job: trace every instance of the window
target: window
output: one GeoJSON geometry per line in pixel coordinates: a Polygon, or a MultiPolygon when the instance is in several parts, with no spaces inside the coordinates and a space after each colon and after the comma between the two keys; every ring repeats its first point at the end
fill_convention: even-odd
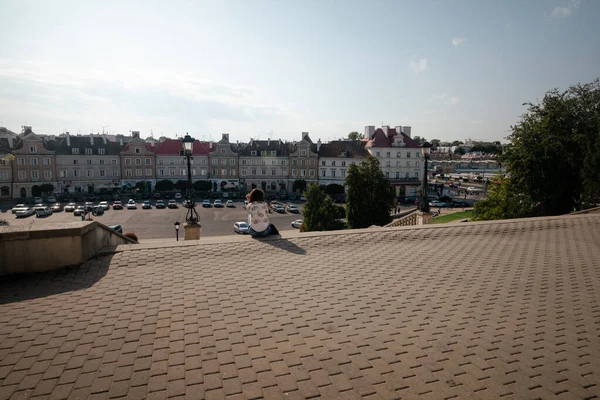
{"type": "Polygon", "coordinates": [[[118,177],[119,175],[119,170],[117,169],[113,169],[113,176],[118,177]]]}
{"type": "Polygon", "coordinates": [[[246,176],[247,172],[246,170],[241,170],[241,174],[242,176],[246,176]]]}
{"type": "Polygon", "coordinates": [[[297,176],[297,169],[292,169],[292,176],[295,177],[297,176]]]}
{"type": "Polygon", "coordinates": [[[241,160],[241,165],[246,165],[246,160],[241,160]]]}
{"type": "Polygon", "coordinates": [[[400,178],[399,174],[400,174],[397,170],[395,178],[398,179],[400,178]]]}
{"type": "Polygon", "coordinates": [[[334,161],[332,161],[331,164],[331,166],[335,166],[336,162],[334,161]]]}
{"type": "Polygon", "coordinates": [[[105,164],[105,160],[101,159],[100,158],[99,163],[100,165],[104,165],[105,164]]]}
{"type": "Polygon", "coordinates": [[[390,179],[389,178],[390,176],[390,172],[388,171],[385,172],[386,178],[390,179]]]}
{"type": "Polygon", "coordinates": [[[341,170],[341,177],[345,178],[346,176],[346,170],[341,170]]]}
{"type": "Polygon", "coordinates": [[[221,159],[221,165],[225,166],[226,164],[227,166],[227,159],[221,159]]]}
{"type": "Polygon", "coordinates": [[[252,170],[251,168],[251,173],[252,175],[256,175],[257,171],[254,167],[252,170]]]}
{"type": "Polygon", "coordinates": [[[89,177],[93,177],[94,173],[93,175],[93,170],[88,170],[90,169],[86,170],[86,176],[89,177]]]}
{"type": "Polygon", "coordinates": [[[397,158],[400,158],[401,156],[401,152],[397,152],[397,158]]]}
{"type": "Polygon", "coordinates": [[[164,169],[160,169],[158,170],[159,176],[164,176],[164,169]]]}
{"type": "Polygon", "coordinates": [[[99,176],[101,177],[105,177],[106,175],[106,171],[104,169],[100,169],[99,172],[99,176]]]}
{"type": "Polygon", "coordinates": [[[186,174],[186,169],[180,169],[180,174],[181,176],[185,176],[186,174]]]}
{"type": "Polygon", "coordinates": [[[410,162],[408,159],[406,162],[406,166],[409,167],[410,167],[410,162]]]}
{"type": "Polygon", "coordinates": [[[267,155],[267,151],[266,150],[262,150],[261,152],[261,156],[266,156],[267,155]]]}
{"type": "Polygon", "coordinates": [[[65,164],[65,160],[61,159],[59,159],[58,162],[59,165],[63,165],[65,164]]]}
{"type": "Polygon", "coordinates": [[[79,149],[77,148],[72,148],[72,154],[74,155],[78,155],[79,153],[79,149]]]}
{"type": "Polygon", "coordinates": [[[380,153],[378,150],[376,153],[376,157],[380,157],[380,153]]]}
{"type": "Polygon", "coordinates": [[[223,177],[227,175],[227,171],[226,169],[222,169],[221,172],[221,176],[223,176],[223,177]]]}
{"type": "Polygon", "coordinates": [[[220,155],[225,155],[226,153],[226,149],[221,149],[220,153],[222,154],[220,155]]]}
{"type": "Polygon", "coordinates": [[[326,161],[322,160],[321,162],[321,166],[326,166],[326,161]]]}
{"type": "Polygon", "coordinates": [[[25,180],[26,178],[26,171],[24,170],[19,170],[18,172],[18,176],[19,180],[25,180]]]}
{"type": "Polygon", "coordinates": [[[171,176],[175,176],[175,170],[174,168],[170,168],[169,171],[169,175],[171,176]]]}
{"type": "Polygon", "coordinates": [[[125,160],[125,164],[127,165],[131,165],[131,160],[132,159],[128,158],[126,159],[125,160]]]}
{"type": "Polygon", "coordinates": [[[342,167],[346,167],[346,161],[342,161],[341,164],[342,167]]]}
{"type": "Polygon", "coordinates": [[[276,156],[277,152],[273,150],[271,152],[271,156],[276,156]]]}
{"type": "Polygon", "coordinates": [[[30,153],[37,153],[37,147],[35,146],[30,146],[30,153]]]}
{"type": "Polygon", "coordinates": [[[283,166],[287,165],[287,161],[286,160],[282,160],[281,163],[282,167],[283,166]]]}
{"type": "Polygon", "coordinates": [[[38,159],[36,158],[31,158],[30,160],[30,164],[33,166],[37,166],[38,164],[38,159]]]}
{"type": "Polygon", "coordinates": [[[205,176],[207,174],[207,170],[203,168],[202,170],[201,168],[201,175],[205,176]]]}
{"type": "Polygon", "coordinates": [[[141,149],[137,148],[136,147],[135,152],[136,154],[140,154],[141,153],[141,149]]]}
{"type": "Polygon", "coordinates": [[[78,170],[73,170],[73,177],[75,178],[80,177],[80,171],[78,170]]]}
{"type": "Polygon", "coordinates": [[[92,153],[92,149],[90,148],[85,148],[85,154],[87,155],[91,155],[92,153]]]}
{"type": "Polygon", "coordinates": [[[66,178],[67,176],[67,171],[63,170],[61,170],[60,172],[59,170],[60,178],[66,178]]]}
{"type": "Polygon", "coordinates": [[[140,168],[136,169],[136,176],[140,177],[144,174],[142,174],[142,170],[143,169],[140,168]]]}
{"type": "Polygon", "coordinates": [[[234,176],[236,175],[235,170],[236,169],[230,169],[230,176],[234,176]]]}
{"type": "Polygon", "coordinates": [[[420,162],[418,161],[416,161],[415,164],[416,167],[419,167],[420,166],[420,162]]]}
{"type": "Polygon", "coordinates": [[[98,150],[98,154],[100,155],[104,155],[105,153],[105,149],[103,148],[99,148],[98,150]]]}
{"type": "Polygon", "coordinates": [[[25,165],[25,159],[23,158],[18,158],[17,160],[17,164],[23,166],[25,165]]]}
{"type": "Polygon", "coordinates": [[[276,160],[272,160],[271,165],[276,165],[276,160]]]}
{"type": "Polygon", "coordinates": [[[416,157],[419,158],[420,156],[420,152],[418,151],[416,152],[415,153],[416,157]]]}
{"type": "Polygon", "coordinates": [[[52,177],[52,171],[50,170],[44,170],[44,177],[47,179],[51,179],[52,177]]]}
{"type": "Polygon", "coordinates": [[[307,155],[307,151],[305,150],[301,150],[300,154],[303,156],[306,156],[307,155]]]}
{"type": "Polygon", "coordinates": [[[261,171],[262,175],[266,175],[267,174],[267,170],[266,169],[262,169],[261,171]]]}
{"type": "Polygon", "coordinates": [[[311,178],[314,177],[315,174],[315,170],[312,169],[309,171],[309,175],[311,178]]]}
{"type": "Polygon", "coordinates": [[[414,173],[415,178],[419,178],[419,172],[418,171],[414,173]]]}
{"type": "Polygon", "coordinates": [[[405,178],[409,178],[409,172],[405,172],[405,178]]]}
{"type": "Polygon", "coordinates": [[[51,165],[51,159],[49,158],[44,158],[43,160],[43,164],[46,165],[51,165]]]}
{"type": "Polygon", "coordinates": [[[301,166],[305,166],[306,162],[306,160],[302,159],[301,162],[301,166]]]}
{"type": "Polygon", "coordinates": [[[164,160],[162,159],[158,159],[158,163],[159,165],[163,165],[164,160]]]}
{"type": "Polygon", "coordinates": [[[74,162],[73,163],[74,165],[78,165],[78,160],[76,159],[72,161],[74,162]]]}
{"type": "Polygon", "coordinates": [[[391,157],[391,153],[389,152],[387,152],[386,155],[387,158],[391,157]]]}
{"type": "Polygon", "coordinates": [[[112,159],[111,162],[112,165],[116,165],[117,163],[117,159],[112,159]]]}
{"type": "Polygon", "coordinates": [[[91,159],[87,159],[86,161],[87,165],[91,165],[92,164],[92,160],[91,159]]]}
{"type": "MultiPolygon", "coordinates": [[[[169,159],[169,164],[172,165],[176,164],[175,163],[175,161],[171,159],[170,161],[169,159]]],[[[183,160],[182,161],[183,163],[183,160]]]]}
{"type": "Polygon", "coordinates": [[[265,160],[261,160],[261,165],[266,165],[266,161],[265,160]]]}
{"type": "MultiPolygon", "coordinates": [[[[8,178],[8,172],[0,172],[0,179],[5,180],[9,179],[8,178]]],[[[5,194],[8,195],[8,194],[9,193],[5,194]]]]}
{"type": "Polygon", "coordinates": [[[286,168],[281,168],[280,171],[280,175],[285,176],[289,175],[288,174],[288,172],[286,168]]]}
{"type": "Polygon", "coordinates": [[[146,176],[148,177],[152,176],[152,169],[150,168],[146,168],[145,171],[146,176]]]}
{"type": "Polygon", "coordinates": [[[213,158],[211,162],[213,166],[214,165],[218,165],[218,160],[213,158]]]}
{"type": "Polygon", "coordinates": [[[230,164],[231,166],[235,165],[235,160],[236,159],[232,158],[228,161],[230,161],[230,164]]]}
{"type": "Polygon", "coordinates": [[[256,156],[257,154],[258,153],[254,150],[251,151],[251,156],[256,156]]]}
{"type": "Polygon", "coordinates": [[[135,161],[135,165],[140,165],[142,164],[141,159],[142,158],[136,158],[135,161]]]}
{"type": "Polygon", "coordinates": [[[151,159],[152,158],[145,158],[145,165],[150,165],[152,164],[151,159]]]}
{"type": "Polygon", "coordinates": [[[409,150],[407,153],[407,158],[410,158],[411,157],[411,153],[409,150]]]}
{"type": "Polygon", "coordinates": [[[396,167],[399,167],[400,165],[400,161],[396,161],[396,167]]]}
{"type": "Polygon", "coordinates": [[[276,169],[272,169],[271,171],[271,175],[274,176],[276,175],[276,169]]]}
{"type": "Polygon", "coordinates": [[[217,176],[217,172],[218,170],[213,168],[212,170],[212,174],[213,176],[217,176]]]}
{"type": "Polygon", "coordinates": [[[386,161],[386,167],[390,167],[390,161],[386,161]]]}

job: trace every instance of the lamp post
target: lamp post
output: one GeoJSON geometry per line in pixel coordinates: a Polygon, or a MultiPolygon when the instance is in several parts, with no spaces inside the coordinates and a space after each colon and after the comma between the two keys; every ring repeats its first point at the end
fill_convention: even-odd
{"type": "Polygon", "coordinates": [[[184,226],[186,233],[185,240],[198,240],[200,237],[200,231],[199,216],[195,208],[195,203],[193,193],[191,163],[195,139],[186,133],[185,137],[182,139],[183,149],[182,154],[187,160],[188,184],[188,198],[186,219],[187,225],[184,226]]]}
{"type": "Polygon", "coordinates": [[[176,234],[176,241],[178,241],[180,225],[180,224],[178,221],[174,223],[176,234]]]}
{"type": "Polygon", "coordinates": [[[424,168],[422,195],[421,201],[419,205],[419,211],[426,213],[430,211],[429,201],[428,196],[427,176],[428,172],[428,163],[430,151],[432,146],[429,142],[426,142],[421,145],[421,153],[425,163],[424,168]]]}

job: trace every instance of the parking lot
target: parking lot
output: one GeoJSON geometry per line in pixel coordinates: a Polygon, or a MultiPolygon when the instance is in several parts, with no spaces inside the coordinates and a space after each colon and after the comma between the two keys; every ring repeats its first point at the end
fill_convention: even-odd
{"type": "MultiPolygon", "coordinates": [[[[107,225],[120,224],[123,228],[123,232],[134,232],[140,240],[149,239],[168,238],[175,237],[175,231],[174,226],[175,222],[184,223],[187,210],[179,204],[178,209],[157,209],[153,207],[156,202],[152,201],[153,209],[142,209],[142,201],[137,201],[138,208],[134,210],[116,210],[110,209],[100,216],[92,216],[92,219],[107,225]]],[[[243,202],[234,202],[235,208],[224,207],[220,208],[205,208],[197,203],[196,209],[199,214],[202,227],[201,236],[216,236],[233,234],[233,223],[240,221],[247,221],[247,214],[243,207],[243,202]]],[[[81,217],[74,216],[72,212],[59,212],[47,217],[37,218],[33,216],[17,219],[9,210],[0,214],[0,218],[7,219],[11,225],[62,223],[81,220],[81,217]]],[[[286,214],[270,213],[270,221],[280,230],[293,230],[290,224],[294,220],[302,218],[303,205],[299,202],[290,202],[300,208],[300,214],[284,213],[286,214]]]]}

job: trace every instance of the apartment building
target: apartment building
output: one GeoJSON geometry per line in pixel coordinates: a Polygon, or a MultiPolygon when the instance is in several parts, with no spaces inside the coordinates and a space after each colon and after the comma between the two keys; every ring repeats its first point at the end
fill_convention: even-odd
{"type": "MultiPolygon", "coordinates": [[[[214,144],[214,150],[209,154],[210,174],[210,179],[214,185],[213,189],[219,191],[226,189],[235,189],[240,187],[238,163],[238,153],[241,146],[229,142],[229,133],[222,133],[222,139],[214,144]]],[[[209,145],[212,150],[212,143],[209,145]]]]}
{"type": "Polygon", "coordinates": [[[375,126],[366,126],[364,134],[366,141],[365,148],[369,154],[377,158],[380,162],[382,171],[396,189],[396,196],[414,196],[421,184],[422,176],[424,170],[419,143],[418,143],[411,138],[411,128],[407,127],[397,126],[393,129],[388,126],[384,126],[376,129],[375,126]]]}
{"type": "MultiPolygon", "coordinates": [[[[124,146],[120,152],[121,182],[122,186],[135,187],[137,183],[142,182],[147,185],[147,189],[153,190],[156,183],[156,160],[155,147],[154,143],[146,143],[140,136],[139,131],[132,131],[132,135],[130,139],[124,146]]],[[[121,145],[123,141],[121,137],[120,141],[121,145]]]]}
{"type": "Polygon", "coordinates": [[[16,159],[12,162],[13,169],[12,172],[13,179],[12,188],[12,198],[22,198],[42,195],[42,185],[46,184],[50,184],[56,187],[55,159],[55,155],[54,151],[50,150],[43,138],[35,134],[30,127],[26,126],[14,145],[12,153],[16,159]]]}
{"type": "Polygon", "coordinates": [[[308,132],[302,132],[301,140],[290,145],[290,180],[292,188],[294,180],[306,180],[307,186],[313,183],[317,183],[318,158],[317,145],[312,142],[308,132]]]}
{"type": "Polygon", "coordinates": [[[11,152],[11,146],[8,138],[0,137],[0,199],[11,198],[12,174],[12,161],[8,157],[11,152]]]}
{"type": "Polygon", "coordinates": [[[121,181],[120,152],[122,147],[121,143],[110,140],[106,135],[96,135],[72,136],[68,132],[49,143],[56,154],[57,186],[57,192],[64,193],[87,193],[91,194],[106,191],[111,192],[121,187],[121,181]]]}
{"type": "Polygon", "coordinates": [[[287,191],[290,187],[289,176],[290,166],[289,149],[290,145],[279,140],[252,140],[239,150],[239,158],[240,184],[248,190],[255,188],[259,188],[265,191],[287,191]]]}
{"type": "Polygon", "coordinates": [[[365,157],[369,155],[368,151],[365,149],[366,141],[355,140],[351,141],[345,140],[339,140],[321,144],[319,140],[317,143],[317,150],[319,158],[318,175],[318,180],[320,185],[338,184],[343,185],[350,165],[357,164],[364,161],[365,157]]]}
{"type": "MultiPolygon", "coordinates": [[[[156,157],[156,177],[157,181],[164,180],[170,180],[175,182],[188,179],[187,170],[187,159],[179,154],[183,147],[181,140],[164,138],[162,141],[156,142],[154,150],[156,157]]],[[[208,143],[195,140],[193,147],[193,157],[191,161],[191,169],[193,181],[202,180],[208,180],[210,176],[209,165],[209,155],[214,149],[212,143],[208,143]]]]}

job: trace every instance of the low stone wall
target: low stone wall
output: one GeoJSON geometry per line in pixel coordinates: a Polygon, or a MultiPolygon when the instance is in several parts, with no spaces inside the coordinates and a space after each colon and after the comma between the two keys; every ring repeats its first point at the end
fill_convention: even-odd
{"type": "Polygon", "coordinates": [[[78,221],[73,223],[27,226],[14,226],[0,227],[0,276],[23,273],[40,272],[71,266],[79,265],[95,255],[101,249],[108,246],[116,246],[122,244],[132,244],[136,242],[95,221],[78,221]]]}

